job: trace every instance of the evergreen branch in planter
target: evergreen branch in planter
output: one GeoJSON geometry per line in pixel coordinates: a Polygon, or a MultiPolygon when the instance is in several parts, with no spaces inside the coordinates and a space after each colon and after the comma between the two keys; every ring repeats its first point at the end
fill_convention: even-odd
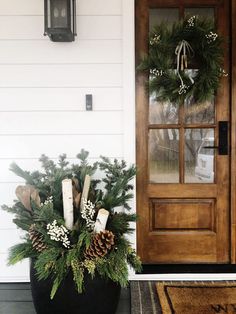
{"type": "Polygon", "coordinates": [[[129,202],[132,198],[133,185],[132,181],[136,173],[135,165],[128,166],[124,161],[112,160],[102,156],[100,161],[92,164],[88,162],[89,153],[83,149],[77,156],[79,163],[70,165],[65,154],[61,155],[57,163],[45,155],[41,156],[42,171],[35,171],[31,172],[23,170],[13,162],[10,169],[17,175],[25,179],[26,185],[17,188],[17,199],[12,206],[3,205],[2,209],[15,215],[13,221],[18,227],[26,232],[24,241],[11,248],[9,254],[9,264],[12,265],[25,258],[31,258],[38,280],[52,279],[51,299],[53,298],[62,282],[71,273],[78,293],[83,292],[85,276],[89,275],[90,277],[99,276],[113,281],[123,286],[128,285],[128,264],[136,271],[141,271],[141,262],[125,236],[133,231],[129,224],[136,221],[136,215],[129,212],[116,212],[115,208],[122,206],[126,209],[130,210],[129,202]],[[93,178],[98,169],[102,174],[100,179],[93,178]]]}

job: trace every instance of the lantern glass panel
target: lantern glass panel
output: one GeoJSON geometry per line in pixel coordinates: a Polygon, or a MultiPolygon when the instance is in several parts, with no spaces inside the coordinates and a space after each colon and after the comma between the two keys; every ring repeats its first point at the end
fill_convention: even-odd
{"type": "Polygon", "coordinates": [[[51,0],[50,13],[51,19],[51,23],[50,27],[55,28],[66,28],[70,27],[70,6],[68,1],[66,0],[51,0]]]}

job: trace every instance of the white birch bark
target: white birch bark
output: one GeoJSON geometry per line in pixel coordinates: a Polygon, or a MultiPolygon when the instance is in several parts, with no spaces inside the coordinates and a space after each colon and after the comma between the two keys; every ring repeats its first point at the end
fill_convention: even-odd
{"type": "Polygon", "coordinates": [[[65,227],[66,225],[67,229],[72,230],[73,226],[73,219],[74,221],[73,212],[73,201],[72,184],[72,180],[70,179],[65,179],[62,181],[62,185],[63,203],[63,211],[65,222],[65,227]]]}
{"type": "Polygon", "coordinates": [[[106,229],[107,219],[108,221],[109,212],[103,208],[99,210],[96,220],[94,228],[94,232],[98,233],[105,230],[106,229]]]}
{"type": "Polygon", "coordinates": [[[85,176],[85,177],[83,189],[81,199],[82,200],[81,203],[80,208],[82,212],[84,208],[84,201],[87,201],[88,200],[89,188],[90,190],[91,177],[88,175],[85,176]]]}

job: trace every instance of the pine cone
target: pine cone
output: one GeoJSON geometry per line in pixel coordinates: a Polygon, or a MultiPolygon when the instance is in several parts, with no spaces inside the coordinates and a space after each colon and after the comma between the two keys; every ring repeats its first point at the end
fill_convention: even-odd
{"type": "Polygon", "coordinates": [[[37,251],[40,252],[45,251],[43,250],[47,249],[47,245],[44,242],[44,236],[35,229],[35,224],[32,224],[29,229],[29,237],[32,243],[33,248],[37,251]]]}
{"type": "Polygon", "coordinates": [[[85,254],[85,258],[88,259],[94,259],[98,257],[102,257],[106,255],[112,248],[114,244],[114,235],[111,231],[105,230],[106,231],[101,231],[101,232],[94,235],[91,242],[89,247],[86,251],[85,254]]]}

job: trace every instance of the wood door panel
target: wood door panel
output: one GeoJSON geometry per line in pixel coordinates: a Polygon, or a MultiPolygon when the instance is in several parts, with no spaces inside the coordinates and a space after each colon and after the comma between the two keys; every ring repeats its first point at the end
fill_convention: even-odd
{"type": "MultiPolygon", "coordinates": [[[[146,264],[163,263],[230,263],[230,205],[229,200],[230,156],[222,156],[215,154],[214,165],[214,178],[213,183],[185,183],[185,130],[190,128],[194,130],[210,128],[214,131],[215,143],[217,144],[219,139],[218,128],[218,121],[229,121],[230,117],[230,85],[229,77],[222,80],[215,102],[215,121],[209,124],[203,123],[187,124],[184,118],[184,104],[180,105],[177,124],[157,124],[149,123],[149,99],[146,87],[147,75],[137,71],[136,80],[136,137],[137,143],[136,148],[138,170],[137,179],[137,211],[139,218],[137,226],[137,235],[138,253],[141,257],[142,262],[146,264]],[[151,130],[158,130],[163,129],[179,129],[179,183],[154,183],[149,181],[150,172],[149,157],[149,135],[151,130]]],[[[183,16],[185,7],[210,7],[214,8],[215,17],[219,32],[226,38],[229,34],[229,0],[220,0],[136,0],[136,60],[137,66],[144,53],[148,53],[148,40],[149,8],[179,8],[179,17],[183,16]]],[[[224,43],[225,58],[225,70],[229,73],[228,41],[224,43]]]]}
{"type": "MultiPolygon", "coordinates": [[[[191,6],[195,5],[193,6],[199,7],[220,5],[222,2],[222,0],[190,0],[192,1],[186,0],[179,0],[178,3],[179,5],[180,1],[182,5],[184,5],[188,6],[190,4],[191,6]],[[191,1],[191,5],[190,3],[191,1]]],[[[150,8],[151,7],[176,7],[176,0],[159,0],[158,2],[155,0],[148,0],[150,8]]]]}
{"type": "Polygon", "coordinates": [[[216,197],[218,188],[216,184],[187,184],[187,188],[185,184],[178,184],[173,186],[173,184],[167,184],[169,183],[165,184],[158,184],[158,190],[156,189],[157,184],[148,184],[147,187],[147,193],[150,199],[151,198],[156,198],[154,197],[163,198],[193,198],[196,196],[200,196],[200,194],[202,198],[212,198],[216,197]]]}
{"type": "Polygon", "coordinates": [[[152,199],[150,201],[150,211],[151,231],[163,231],[167,232],[175,230],[176,231],[184,231],[199,230],[200,232],[203,230],[207,230],[215,232],[215,199],[152,199]]]}
{"type": "Polygon", "coordinates": [[[167,235],[162,232],[156,232],[158,233],[150,232],[149,235],[149,239],[147,249],[142,257],[143,263],[149,263],[150,259],[155,263],[214,263],[217,258],[216,235],[212,232],[169,232],[167,235]],[[173,247],[173,243],[175,244],[173,247]]]}

